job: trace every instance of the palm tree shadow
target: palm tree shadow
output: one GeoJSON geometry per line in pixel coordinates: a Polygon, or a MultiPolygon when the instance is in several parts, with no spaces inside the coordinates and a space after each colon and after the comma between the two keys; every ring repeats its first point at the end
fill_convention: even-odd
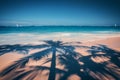
{"type": "MultiPolygon", "coordinates": [[[[91,57],[105,57],[109,58],[109,60],[104,62],[95,64],[95,61],[94,64],[92,60],[89,60],[89,63],[91,63],[99,68],[96,69],[97,68],[92,68],[96,70],[94,70],[95,73],[95,71],[99,72],[103,74],[105,74],[105,73],[111,76],[116,80],[119,80],[120,79],[119,75],[120,77],[120,69],[119,71],[120,67],[120,63],[119,65],[120,61],[120,52],[112,49],[108,47],[105,45],[100,44],[97,46],[91,46],[91,47],[88,51],[90,54],[91,52],[91,57]],[[114,64],[115,66],[111,67],[113,66],[108,67],[109,64],[114,64]],[[103,53],[104,54],[99,54],[99,53],[103,53]],[[118,71],[115,71],[116,70],[118,71]]],[[[88,58],[85,59],[84,57],[82,61],[84,61],[88,58]]],[[[87,65],[85,66],[89,66],[91,65],[87,65]]],[[[85,61],[84,63],[86,63],[85,61]]]]}
{"type": "MultiPolygon", "coordinates": [[[[32,59],[38,61],[36,60],[41,60],[39,59],[46,57],[44,56],[48,56],[52,51],[52,57],[50,71],[48,80],[55,80],[56,72],[56,52],[59,52],[60,53],[59,49],[60,50],[61,50],[66,53],[67,51],[75,49],[74,48],[74,47],[70,45],[63,45],[65,44],[61,42],[63,41],[56,41],[48,40],[46,41],[42,41],[46,43],[45,44],[39,45],[34,45],[36,46],[32,45],[18,45],[20,44],[14,45],[6,45],[0,46],[0,50],[2,56],[3,55],[10,52],[15,51],[19,51],[21,54],[23,51],[27,51],[27,53],[29,53],[29,49],[35,49],[48,48],[42,51],[37,52],[29,55],[26,57],[24,57],[19,60],[14,62],[15,63],[11,65],[6,68],[1,72],[0,76],[4,76],[10,73],[15,71],[19,68],[23,68],[27,66],[26,65],[29,61],[29,59],[32,59]]],[[[25,74],[27,74],[26,72],[25,74]]]]}
{"type": "Polygon", "coordinates": [[[91,49],[87,51],[93,55],[93,56],[100,55],[96,53],[102,52],[103,53],[105,54],[100,54],[101,56],[103,56],[101,55],[106,56],[110,58],[110,62],[114,63],[114,64],[120,68],[120,63],[119,65],[120,61],[120,52],[112,49],[108,47],[105,45],[100,44],[97,46],[93,46],[90,48],[91,49]]]}
{"type": "MultiPolygon", "coordinates": [[[[120,57],[119,59],[120,52],[113,50],[104,45],[100,45],[98,46],[94,46],[90,47],[88,51],[91,55],[85,56],[81,56],[80,54],[79,59],[75,57],[77,56],[68,55],[64,55],[64,54],[59,56],[60,64],[67,66],[64,68],[68,70],[66,74],[62,77],[61,76],[60,80],[67,80],[70,76],[74,74],[78,75],[81,79],[82,80],[96,80],[100,79],[101,80],[105,80],[105,77],[109,79],[111,78],[109,77],[110,75],[113,79],[118,80],[120,79],[120,72],[119,70],[118,71],[119,73],[118,73],[113,70],[110,70],[113,68],[108,68],[106,65],[107,61],[105,62],[97,63],[92,60],[92,57],[102,57],[100,56],[110,57],[110,62],[114,63],[117,67],[117,69],[120,69],[119,68],[119,61],[120,57]],[[98,52],[102,52],[106,54],[98,54],[98,52]],[[79,64],[79,62],[82,62],[82,64],[79,64]],[[102,76],[98,78],[97,76],[102,76]],[[92,73],[95,75],[90,74],[92,73]],[[96,74],[96,78],[95,76],[96,74]]],[[[72,52],[75,53],[77,52],[72,52]]]]}
{"type": "MultiPolygon", "coordinates": [[[[28,75],[32,75],[29,77],[28,76],[28,80],[32,80],[35,78],[39,71],[49,70],[50,71],[48,74],[48,80],[55,80],[56,78],[56,73],[59,74],[64,73],[64,75],[59,79],[62,80],[67,80],[68,78],[69,77],[74,74],[78,75],[81,79],[82,80],[94,80],[99,79],[90,74],[92,73],[91,72],[95,74],[99,73],[105,76],[107,74],[111,76],[116,80],[119,80],[120,78],[118,77],[119,75],[114,72],[114,75],[111,69],[108,69],[108,67],[106,67],[106,63],[108,62],[97,63],[95,62],[90,58],[95,57],[102,57],[100,56],[110,57],[110,62],[114,63],[118,68],[119,66],[120,58],[120,52],[118,52],[107,47],[108,46],[103,45],[88,47],[89,46],[85,46],[67,45],[70,43],[64,43],[61,41],[56,41],[49,40],[45,41],[42,41],[46,44],[36,45],[6,45],[0,46],[0,55],[3,55],[10,52],[14,51],[18,51],[18,52],[26,54],[30,52],[28,51],[31,49],[37,49],[48,48],[38,52],[36,52],[20,59],[21,60],[16,61],[11,65],[4,69],[0,74],[1,77],[5,76],[13,72],[15,72],[19,75],[13,76],[12,80],[20,80],[26,76],[28,75]],[[50,60],[46,60],[44,63],[44,64],[50,62],[51,62],[51,66],[50,67],[42,66],[36,66],[30,67],[30,69],[29,71],[23,70],[27,67],[26,65],[29,61],[29,59],[35,60],[36,61],[41,59],[47,56],[52,53],[52,57],[50,60]],[[86,52],[88,52],[91,54],[87,56],[82,56],[81,54],[76,52],[75,49],[77,47],[90,49],[86,52]],[[56,58],[58,58],[60,62],[61,65],[65,65],[65,69],[67,69],[67,71],[61,70],[56,68],[56,58]],[[96,54],[100,52],[104,53],[106,54],[96,54]],[[23,69],[22,71],[16,71],[19,69],[23,69]],[[59,53],[57,57],[56,56],[57,53],[59,53]]],[[[102,79],[104,80],[105,79],[101,77],[101,79],[102,79]]]]}

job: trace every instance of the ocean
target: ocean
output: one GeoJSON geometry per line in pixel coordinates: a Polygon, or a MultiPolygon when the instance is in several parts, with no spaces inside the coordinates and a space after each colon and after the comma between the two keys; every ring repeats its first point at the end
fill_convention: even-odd
{"type": "Polygon", "coordinates": [[[87,33],[91,32],[89,33],[94,32],[98,32],[96,33],[103,32],[120,32],[120,27],[118,26],[119,27],[111,26],[20,26],[22,27],[11,26],[3,27],[5,26],[0,26],[0,34],[3,33],[46,33],[61,32],[87,32],[87,33]]]}
{"type": "Polygon", "coordinates": [[[22,26],[18,27],[14,26],[7,26],[9,27],[0,26],[0,45],[5,44],[27,44],[36,43],[38,44],[40,40],[60,40],[65,41],[63,40],[72,41],[90,41],[102,39],[112,37],[120,37],[120,26],[114,27],[116,26],[22,26]]]}

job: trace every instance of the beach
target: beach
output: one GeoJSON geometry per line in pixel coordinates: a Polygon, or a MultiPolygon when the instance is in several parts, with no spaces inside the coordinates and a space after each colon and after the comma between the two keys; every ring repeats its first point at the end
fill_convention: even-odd
{"type": "Polygon", "coordinates": [[[0,45],[1,53],[3,53],[0,57],[0,71],[1,73],[0,80],[5,80],[9,78],[11,80],[39,80],[45,79],[43,80],[48,80],[48,76],[50,75],[51,64],[52,52],[50,52],[50,54],[42,56],[37,53],[44,53],[44,50],[46,50],[46,48],[37,47],[47,42],[47,44],[51,44],[52,46],[57,45],[56,47],[58,47],[56,52],[56,66],[54,70],[56,71],[55,74],[56,74],[55,79],[58,80],[82,80],[86,79],[89,80],[85,77],[87,77],[93,80],[115,80],[120,79],[119,75],[120,75],[119,61],[120,49],[120,45],[119,40],[120,42],[120,37],[119,33],[107,34],[103,34],[75,33],[64,33],[56,32],[58,33],[44,34],[41,35],[39,34],[17,33],[15,35],[14,33],[8,34],[1,34],[1,36],[0,36],[2,40],[0,41],[1,47],[0,45]],[[65,54],[64,55],[64,50],[59,49],[59,41],[65,45],[66,47],[66,52],[68,47],[68,54],[65,54]],[[24,63],[24,59],[28,59],[26,58],[29,57],[28,61],[24,63]],[[76,53],[78,56],[70,56],[76,53]],[[61,61],[63,58],[63,64],[61,61]],[[69,55],[68,56],[69,53],[73,53],[69,55]],[[33,57],[29,56],[32,55],[33,57]],[[71,60],[68,59],[70,58],[71,60]],[[23,64],[22,62],[23,59],[23,64]],[[19,67],[22,66],[24,67],[19,67]]]}
{"type": "Polygon", "coordinates": [[[0,0],[0,80],[120,80],[120,0],[0,0]]]}
{"type": "Polygon", "coordinates": [[[46,26],[40,27],[42,26],[38,27],[0,27],[1,30],[0,35],[0,74],[0,80],[5,80],[9,78],[9,80],[62,80],[112,80],[116,80],[120,79],[119,74],[120,76],[120,64],[119,66],[120,58],[120,32],[118,28],[110,27],[99,27],[95,28],[95,26],[91,27],[81,27],[67,26],[69,27],[61,26],[46,26]]]}

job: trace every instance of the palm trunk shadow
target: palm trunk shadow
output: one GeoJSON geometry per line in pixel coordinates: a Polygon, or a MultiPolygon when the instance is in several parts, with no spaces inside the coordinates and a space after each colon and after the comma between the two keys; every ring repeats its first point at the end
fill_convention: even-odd
{"type": "Polygon", "coordinates": [[[56,72],[56,50],[57,49],[53,48],[53,52],[52,57],[51,66],[49,75],[48,80],[55,80],[56,72]]]}

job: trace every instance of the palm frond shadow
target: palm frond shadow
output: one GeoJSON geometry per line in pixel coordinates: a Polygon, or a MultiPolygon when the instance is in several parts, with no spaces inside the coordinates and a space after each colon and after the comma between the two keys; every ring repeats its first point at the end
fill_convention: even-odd
{"type": "MultiPolygon", "coordinates": [[[[90,58],[95,57],[100,57],[102,56],[110,58],[109,62],[110,62],[116,65],[117,69],[118,68],[120,67],[119,63],[120,61],[120,52],[113,50],[104,45],[92,46],[90,47],[88,46],[72,45],[66,42],[66,43],[61,42],[63,41],[59,41],[45,40],[47,41],[42,41],[46,44],[36,45],[6,45],[0,46],[0,55],[4,55],[5,54],[13,51],[17,51],[21,53],[23,52],[28,53],[30,49],[38,49],[47,48],[41,51],[37,52],[36,52],[20,59],[21,60],[16,61],[11,65],[6,68],[0,73],[0,77],[3,77],[9,74],[10,73],[15,72],[19,75],[13,76],[12,80],[20,80],[25,77],[29,75],[32,75],[28,77],[27,80],[33,80],[40,71],[49,70],[49,73],[47,74],[48,78],[48,80],[55,80],[56,78],[56,74],[63,74],[65,75],[61,76],[59,80],[67,80],[71,75],[75,74],[81,78],[81,80],[94,80],[98,79],[97,75],[100,74],[102,74],[98,76],[102,76],[101,75],[106,77],[109,78],[107,75],[109,75],[116,80],[120,79],[119,74],[120,76],[120,74],[115,72],[115,71],[105,65],[109,64],[108,63],[108,61],[100,63],[97,63],[95,62],[90,58]],[[35,60],[41,60],[41,59],[46,57],[51,54],[52,52],[52,58],[48,58],[43,64],[45,64],[49,62],[51,62],[51,66],[50,67],[42,66],[34,66],[30,67],[29,65],[30,70],[28,71],[25,70],[26,66],[30,59],[35,60]],[[79,53],[75,51],[76,46],[77,47],[90,49],[86,51],[91,54],[87,56],[83,56],[79,53]],[[65,65],[65,68],[67,71],[56,68],[56,58],[58,58],[60,66],[61,65],[65,65]],[[97,54],[100,52],[104,53],[106,54],[97,54]],[[24,70],[16,71],[19,69],[23,69],[24,70]],[[58,53],[60,54],[57,54],[58,53]]],[[[79,42],[77,42],[77,44],[82,44],[79,42]]],[[[104,80],[104,77],[102,77],[100,78],[104,80]]]]}
{"type": "Polygon", "coordinates": [[[55,69],[56,65],[56,53],[58,50],[58,49],[62,50],[66,52],[69,50],[73,50],[74,48],[73,46],[67,45],[62,45],[65,44],[61,42],[63,41],[58,41],[47,40],[42,42],[45,42],[45,44],[39,45],[34,45],[36,46],[30,45],[17,45],[19,44],[15,45],[6,45],[0,46],[0,50],[2,56],[3,55],[10,52],[14,51],[18,51],[22,53],[23,50],[24,52],[24,50],[28,52],[26,53],[29,53],[29,49],[35,49],[48,48],[42,51],[37,52],[27,56],[27,57],[22,58],[19,60],[15,62],[13,62],[15,63],[9,66],[5,69],[4,69],[0,75],[0,76],[4,76],[13,71],[14,71],[19,68],[23,68],[27,66],[25,66],[29,61],[30,60],[28,59],[39,60],[44,57],[47,56],[52,52],[52,58],[51,62],[52,62],[51,64],[49,76],[48,80],[55,80],[56,68],[55,69]]]}
{"type": "Polygon", "coordinates": [[[31,59],[36,60],[38,60],[45,56],[46,55],[50,52],[50,49],[45,49],[45,50],[38,52],[35,53],[26,57],[24,57],[16,61],[11,65],[7,67],[7,68],[3,70],[0,76],[3,76],[11,72],[12,71],[17,69],[18,68],[24,68],[27,63],[28,63],[29,59],[33,58],[31,59]]]}
{"type": "Polygon", "coordinates": [[[40,49],[45,47],[49,47],[49,46],[45,44],[37,45],[23,45],[18,44],[14,45],[0,45],[0,56],[1,56],[10,52],[17,52],[21,54],[28,54],[30,49],[40,49]]]}
{"type": "MultiPolygon", "coordinates": [[[[11,79],[14,80],[20,80],[27,76],[30,76],[25,79],[28,80],[33,80],[36,76],[42,72],[42,71],[47,70],[49,71],[50,69],[50,67],[42,66],[29,66],[29,69],[31,70],[25,71],[27,70],[17,71],[16,70],[16,74],[19,74],[11,79]]],[[[65,73],[65,71],[61,70],[56,68],[56,74],[65,73]]],[[[45,74],[48,76],[49,73],[45,74]]]]}
{"type": "MultiPolygon", "coordinates": [[[[113,79],[118,80],[120,79],[120,72],[119,68],[120,69],[119,65],[120,61],[120,52],[113,50],[104,45],[100,45],[98,46],[94,46],[90,47],[88,51],[91,55],[86,56],[82,56],[80,55],[78,60],[78,56],[76,59],[76,56],[72,56],[68,54],[69,55],[64,55],[64,54],[59,56],[60,63],[61,65],[65,65],[65,69],[67,69],[68,70],[66,74],[62,77],[61,76],[60,80],[67,80],[70,76],[74,74],[78,75],[81,79],[82,80],[96,80],[100,79],[101,80],[105,80],[105,77],[109,79],[111,78],[109,77],[110,75],[113,79]],[[109,57],[110,59],[110,61],[108,62],[110,62],[114,64],[115,64],[116,67],[112,67],[112,68],[107,67],[106,63],[109,63],[106,61],[107,62],[97,63],[95,62],[90,58],[95,57],[100,57],[102,56],[109,57]],[[100,52],[104,53],[106,54],[96,54],[100,52]],[[100,74],[99,76],[102,75],[102,76],[98,78],[97,75],[100,74]],[[114,71],[114,69],[117,69],[117,72],[114,71]],[[94,73],[95,75],[91,75],[91,73],[94,73]],[[81,62],[82,62],[82,64],[78,63],[81,62]],[[94,76],[96,75],[96,77],[94,76]]],[[[74,52],[75,54],[77,53],[75,52],[74,52]]]]}
{"type": "Polygon", "coordinates": [[[112,50],[114,49],[109,48],[105,45],[98,44],[100,45],[96,46],[92,46],[90,50],[87,51],[89,52],[93,55],[91,56],[97,56],[97,55],[101,56],[99,55],[104,56],[105,56],[109,57],[111,62],[115,64],[116,66],[120,67],[120,63],[119,65],[120,61],[120,52],[118,51],[112,50]],[[104,53],[106,54],[99,54],[101,55],[98,54],[96,54],[100,52],[104,53]]]}

